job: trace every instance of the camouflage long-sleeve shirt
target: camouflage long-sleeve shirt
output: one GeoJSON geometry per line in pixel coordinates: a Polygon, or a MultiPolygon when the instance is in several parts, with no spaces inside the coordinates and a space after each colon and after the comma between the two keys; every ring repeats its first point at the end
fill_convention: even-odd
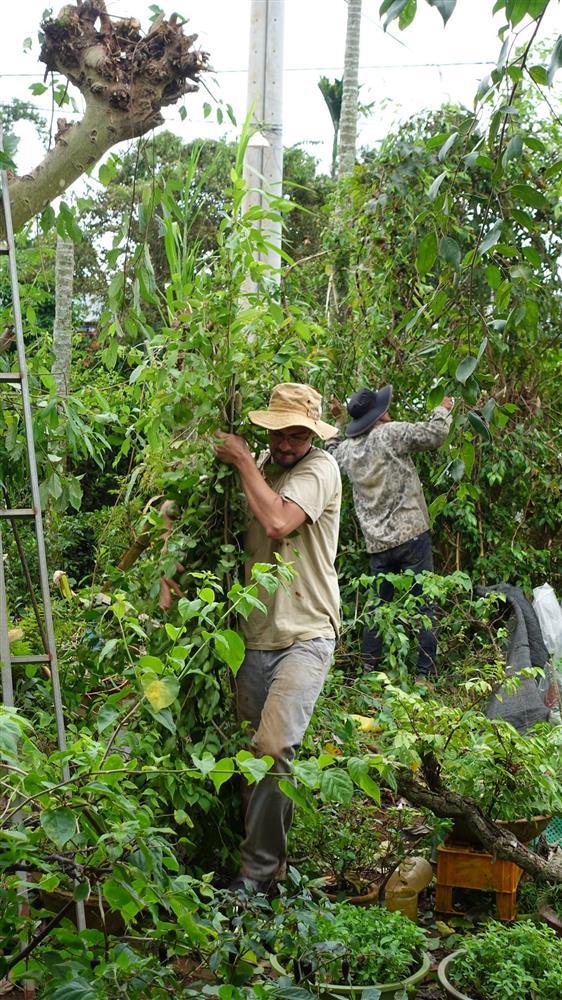
{"type": "Polygon", "coordinates": [[[420,481],[410,453],[418,451],[436,449],[445,441],[452,417],[445,407],[438,406],[427,421],[414,423],[397,421],[379,422],[367,433],[358,437],[342,439],[338,437],[326,442],[326,446],[351,481],[356,512],[365,540],[368,553],[381,552],[407,542],[429,528],[429,517],[420,481]]]}

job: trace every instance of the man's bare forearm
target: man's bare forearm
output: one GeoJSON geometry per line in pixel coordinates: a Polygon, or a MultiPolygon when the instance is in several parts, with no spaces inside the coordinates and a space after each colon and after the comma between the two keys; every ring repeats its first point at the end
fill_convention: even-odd
{"type": "Polygon", "coordinates": [[[242,487],[247,498],[249,506],[253,514],[265,530],[268,537],[277,538],[282,538],[304,522],[305,518],[304,512],[295,504],[282,498],[269,486],[260,473],[252,456],[248,454],[240,458],[236,463],[236,467],[239,473],[242,487]]]}

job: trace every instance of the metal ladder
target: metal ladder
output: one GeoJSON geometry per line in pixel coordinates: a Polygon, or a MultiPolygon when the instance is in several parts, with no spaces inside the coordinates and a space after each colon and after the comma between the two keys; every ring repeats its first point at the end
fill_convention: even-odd
{"type": "MultiPolygon", "coordinates": [[[[7,384],[19,389],[24,424],[31,505],[27,507],[15,508],[8,506],[0,509],[0,650],[2,695],[4,706],[14,707],[14,691],[12,666],[18,664],[42,663],[50,675],[56,723],[58,748],[62,751],[66,749],[65,727],[54,632],[35,449],[33,435],[33,429],[16,261],[15,245],[7,174],[5,169],[0,169],[0,180],[6,235],[6,241],[0,244],[0,257],[8,258],[17,358],[17,372],[0,371],[0,389],[7,384]],[[2,529],[5,521],[11,524],[45,652],[39,654],[11,655],[8,628],[8,603],[6,586],[2,529]],[[39,571],[39,586],[43,611],[42,617],[19,536],[18,520],[33,520],[39,571]]],[[[76,916],[78,929],[86,928],[84,905],[81,901],[76,903],[76,916]]],[[[62,766],[63,781],[67,781],[71,778],[68,763],[62,766]]],[[[3,149],[3,132],[0,124],[0,149],[3,149]]],[[[1,500],[8,502],[6,489],[1,500]]]]}

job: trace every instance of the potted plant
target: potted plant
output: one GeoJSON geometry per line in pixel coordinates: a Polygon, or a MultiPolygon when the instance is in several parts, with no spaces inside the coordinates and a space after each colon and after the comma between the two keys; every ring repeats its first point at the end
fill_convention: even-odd
{"type": "Polygon", "coordinates": [[[385,802],[380,806],[357,796],[347,805],[332,803],[321,804],[315,812],[298,815],[290,836],[290,852],[293,862],[301,873],[312,879],[322,878],[322,888],[332,902],[345,899],[356,905],[376,904],[384,893],[386,884],[405,859],[424,850],[429,850],[434,838],[434,825],[421,812],[403,805],[396,807],[391,792],[385,792],[385,802]]]}
{"type": "Polygon", "coordinates": [[[466,938],[463,948],[453,952],[442,961],[438,969],[438,977],[448,996],[458,1000],[554,1000],[560,1000],[562,979],[562,951],[554,933],[550,928],[525,920],[509,926],[493,921],[481,933],[466,938]]]}
{"type": "Polygon", "coordinates": [[[417,984],[425,978],[430,967],[430,959],[426,952],[426,933],[402,914],[374,906],[365,908],[353,906],[346,902],[335,904],[318,918],[296,945],[298,953],[293,959],[294,978],[314,984],[316,994],[332,997],[361,997],[368,987],[379,991],[379,995],[387,1000],[402,996],[404,991],[415,994],[417,984]]]}
{"type": "Polygon", "coordinates": [[[529,914],[536,913],[539,917],[543,921],[556,932],[557,936],[562,937],[562,885],[537,883],[529,880],[524,882],[519,893],[519,901],[522,911],[529,914]]]}

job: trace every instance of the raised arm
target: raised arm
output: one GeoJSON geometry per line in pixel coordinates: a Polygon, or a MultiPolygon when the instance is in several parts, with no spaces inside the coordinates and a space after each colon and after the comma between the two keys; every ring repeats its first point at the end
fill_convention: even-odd
{"type": "Polygon", "coordinates": [[[451,420],[450,410],[453,402],[449,397],[445,397],[442,403],[431,414],[428,420],[412,423],[403,421],[389,422],[385,428],[385,434],[397,453],[406,453],[425,450],[435,450],[441,446],[445,440],[449,431],[451,420]]]}
{"type": "Polygon", "coordinates": [[[260,473],[244,438],[240,436],[219,431],[216,435],[219,441],[215,448],[216,457],[221,461],[234,466],[239,474],[242,488],[247,498],[250,509],[265,531],[268,537],[281,540],[302,525],[306,519],[306,514],[298,504],[280,496],[269,486],[260,473]]]}

